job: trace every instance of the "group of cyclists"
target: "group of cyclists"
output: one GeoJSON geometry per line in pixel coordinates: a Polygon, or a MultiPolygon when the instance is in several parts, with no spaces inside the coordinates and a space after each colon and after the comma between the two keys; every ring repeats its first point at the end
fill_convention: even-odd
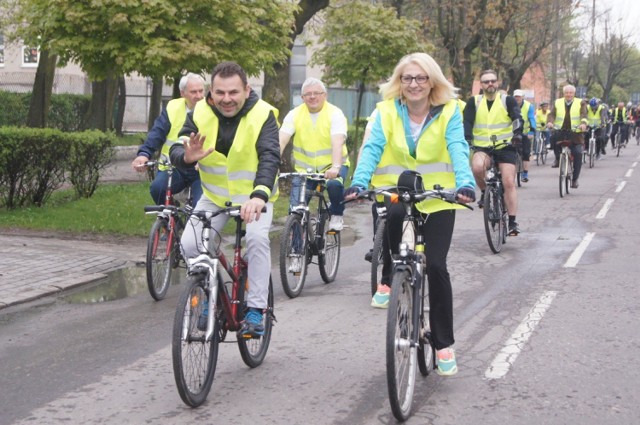
{"type": "MultiPolygon", "coordinates": [[[[277,109],[260,98],[248,83],[245,71],[235,62],[224,62],[213,68],[209,91],[205,94],[203,77],[189,73],[180,82],[181,98],[170,101],[154,125],[131,165],[138,171],[157,151],[178,169],[178,178],[174,177],[172,190],[176,193],[188,186],[192,187],[194,210],[221,210],[228,202],[241,205],[241,215],[246,224],[246,245],[250,282],[244,326],[240,332],[243,336],[258,337],[263,333],[270,272],[270,249],[269,232],[273,217],[273,204],[278,196],[278,174],[284,149],[293,140],[293,155],[296,171],[322,173],[329,181],[327,188],[330,200],[330,231],[343,231],[344,200],[352,200],[368,188],[396,190],[400,179],[408,186],[431,188],[436,184],[455,192],[459,204],[473,203],[476,199],[476,186],[483,198],[484,181],[490,155],[496,159],[502,175],[509,218],[509,236],[521,233],[516,218],[518,200],[515,184],[516,152],[521,151],[523,162],[522,181],[527,182],[532,138],[536,131],[541,131],[551,147],[562,138],[572,139],[577,150],[574,156],[580,159],[586,126],[597,126],[598,153],[605,154],[605,136],[621,131],[628,138],[626,123],[632,116],[638,126],[640,108],[619,106],[611,111],[595,98],[588,102],[575,98],[574,86],[564,86],[564,96],[553,103],[551,109],[545,101],[537,109],[524,98],[524,92],[517,90],[510,96],[500,91],[497,71],[485,70],[480,75],[481,93],[463,102],[434,59],[426,53],[411,53],[398,62],[389,80],[380,86],[381,100],[370,117],[359,160],[349,187],[344,186],[350,166],[346,149],[347,121],[342,111],[327,101],[327,90],[321,79],[309,78],[303,83],[301,93],[302,103],[287,114],[280,125],[277,109]],[[612,120],[612,130],[604,129],[612,120]]],[[[458,371],[454,350],[452,290],[447,261],[458,205],[438,199],[428,199],[415,207],[425,218],[421,232],[428,247],[426,251],[430,307],[429,318],[439,375],[453,375],[458,371]]],[[[387,207],[387,245],[392,253],[397,253],[405,209],[390,203],[387,207]]],[[[201,243],[196,223],[188,222],[181,243],[184,259],[198,255],[201,243]]],[[[390,289],[388,276],[383,277],[371,302],[374,308],[388,307],[390,289]]],[[[155,203],[163,203],[167,176],[160,170],[150,187],[155,203]]],[[[290,204],[297,203],[301,182],[293,182],[290,204]]],[[[222,214],[214,226],[220,232],[227,219],[222,214]]],[[[578,164],[573,182],[577,188],[580,169],[578,164]]]]}

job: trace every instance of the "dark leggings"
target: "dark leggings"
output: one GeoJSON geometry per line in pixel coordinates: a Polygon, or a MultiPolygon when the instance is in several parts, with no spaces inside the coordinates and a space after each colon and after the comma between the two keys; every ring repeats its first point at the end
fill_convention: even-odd
{"type": "MultiPolygon", "coordinates": [[[[454,345],[452,288],[450,277],[447,267],[447,257],[452,238],[455,220],[455,210],[445,210],[430,214],[421,230],[425,241],[425,253],[427,262],[426,273],[428,281],[430,310],[429,318],[434,345],[437,350],[454,345]]],[[[393,204],[387,208],[387,228],[384,251],[388,253],[388,246],[392,247],[391,251],[397,255],[402,235],[402,225],[405,214],[404,207],[400,204],[393,204]]],[[[390,259],[385,261],[383,268],[383,274],[388,282],[391,269],[390,259]]]]}

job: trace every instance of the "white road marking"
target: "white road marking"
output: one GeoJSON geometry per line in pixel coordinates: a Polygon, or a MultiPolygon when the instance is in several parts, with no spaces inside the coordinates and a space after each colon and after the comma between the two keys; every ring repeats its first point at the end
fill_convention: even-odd
{"type": "Polygon", "coordinates": [[[603,206],[596,216],[596,219],[602,219],[604,218],[611,207],[614,201],[614,198],[610,198],[605,201],[605,202],[603,206]]]}
{"type": "Polygon", "coordinates": [[[499,379],[505,376],[513,364],[536,327],[551,304],[557,293],[556,291],[546,291],[540,298],[517,328],[506,342],[503,348],[496,356],[491,364],[485,372],[485,379],[499,379]]]}
{"type": "Polygon", "coordinates": [[[627,178],[631,177],[632,173],[633,173],[633,169],[632,168],[630,169],[626,172],[625,177],[627,177],[627,178]]]}
{"type": "Polygon", "coordinates": [[[615,191],[617,193],[621,192],[621,190],[625,187],[626,183],[626,181],[622,181],[617,187],[615,191]]]}
{"type": "Polygon", "coordinates": [[[595,232],[588,232],[580,243],[573,252],[569,258],[564,265],[565,268],[575,267],[586,250],[595,235],[595,232]]]}

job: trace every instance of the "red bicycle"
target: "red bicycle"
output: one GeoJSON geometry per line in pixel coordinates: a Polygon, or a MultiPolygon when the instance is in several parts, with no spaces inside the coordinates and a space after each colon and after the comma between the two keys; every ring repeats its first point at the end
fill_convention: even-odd
{"type": "MultiPolygon", "coordinates": [[[[237,332],[241,330],[245,311],[247,307],[245,296],[248,289],[247,272],[248,264],[242,253],[242,239],[246,232],[242,227],[243,222],[239,214],[240,206],[228,206],[216,212],[204,211],[195,211],[191,213],[190,220],[200,220],[203,224],[201,239],[204,248],[197,257],[187,260],[188,283],[181,296],[175,313],[172,340],[173,371],[178,391],[182,400],[191,407],[197,407],[205,401],[211,388],[215,374],[219,344],[226,341],[230,331],[237,332]],[[220,237],[211,226],[211,219],[221,214],[227,214],[236,221],[235,241],[233,253],[233,264],[229,263],[220,248],[220,237]],[[231,281],[223,281],[221,273],[224,269],[231,281]]],[[[236,338],[242,360],[251,368],[259,366],[265,358],[271,338],[274,317],[274,299],[271,278],[269,278],[268,306],[263,312],[264,334],[253,338],[238,334],[236,338]]],[[[176,207],[164,207],[171,210],[181,210],[176,207]]]]}

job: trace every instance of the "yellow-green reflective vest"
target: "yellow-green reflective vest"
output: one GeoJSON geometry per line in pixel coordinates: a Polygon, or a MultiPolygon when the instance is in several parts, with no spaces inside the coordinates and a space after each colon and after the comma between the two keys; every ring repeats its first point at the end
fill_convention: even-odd
{"type": "Polygon", "coordinates": [[[587,119],[590,126],[595,128],[596,127],[600,127],[602,121],[601,114],[603,107],[603,105],[599,104],[595,111],[593,111],[591,107],[587,107],[587,119]]]}
{"type": "MultiPolygon", "coordinates": [[[[304,172],[311,168],[313,172],[319,172],[324,171],[332,166],[331,119],[335,111],[340,109],[335,106],[327,102],[325,102],[317,117],[315,124],[313,123],[310,113],[306,104],[302,104],[295,108],[293,122],[295,130],[293,149],[296,171],[300,172],[304,172]]],[[[346,144],[343,144],[342,153],[342,158],[343,164],[349,166],[349,163],[346,144]]]]}
{"type": "MultiPolygon", "coordinates": [[[[473,129],[473,145],[479,147],[493,147],[491,136],[496,136],[498,143],[505,141],[510,141],[513,136],[512,121],[508,114],[506,102],[506,95],[501,94],[499,98],[496,98],[490,110],[488,109],[486,97],[479,95],[474,96],[476,104],[476,112],[475,121],[473,129]]],[[[506,147],[502,146],[497,148],[499,149],[506,147]]]]}
{"type": "Polygon", "coordinates": [[[542,109],[538,109],[536,112],[536,121],[537,129],[538,131],[542,131],[546,129],[545,126],[546,126],[547,116],[549,112],[548,109],[545,113],[542,109]]]}
{"type": "MultiPolygon", "coordinates": [[[[166,107],[166,110],[171,127],[161,150],[161,159],[167,162],[170,162],[169,153],[171,146],[175,143],[183,143],[178,140],[178,134],[183,127],[186,119],[187,109],[186,101],[183,97],[169,101],[166,107]]],[[[159,166],[160,171],[168,169],[168,166],[159,166]]]]}
{"type": "MultiPolygon", "coordinates": [[[[614,122],[619,122],[618,119],[618,115],[619,109],[617,106],[614,111],[614,116],[613,118],[614,122]]],[[[622,110],[622,120],[625,121],[627,116],[626,107],[623,107],[622,110]]]]}
{"type": "Polygon", "coordinates": [[[530,132],[531,128],[529,118],[529,114],[530,102],[523,100],[523,103],[521,107],[521,115],[524,123],[523,126],[523,135],[527,135],[530,132]]]}
{"type": "MultiPolygon", "coordinates": [[[[581,121],[580,114],[582,99],[578,98],[574,98],[570,109],[570,113],[571,125],[572,131],[577,132],[582,132],[579,128],[581,121]]],[[[561,129],[565,116],[565,98],[560,98],[555,100],[555,108],[556,114],[555,118],[554,127],[557,130],[561,129]]]]}
{"type": "MultiPolygon", "coordinates": [[[[407,143],[402,118],[397,112],[394,99],[390,99],[377,104],[383,131],[387,142],[379,163],[372,177],[371,183],[374,188],[395,188],[400,174],[405,170],[415,170],[422,174],[424,189],[430,189],[437,184],[447,189],[455,190],[455,176],[445,137],[448,124],[458,106],[456,99],[448,101],[438,116],[432,120],[417,142],[416,153],[416,158],[411,157],[407,143]]],[[[443,210],[463,208],[459,205],[455,205],[436,199],[430,199],[417,204],[417,209],[424,213],[431,213],[443,210]]]]}
{"type": "MultiPolygon", "coordinates": [[[[256,104],[246,115],[241,118],[232,144],[227,156],[214,150],[211,154],[199,161],[199,172],[205,196],[217,205],[222,206],[229,200],[235,205],[243,203],[248,200],[252,192],[257,189],[261,190],[268,194],[270,202],[274,202],[278,196],[277,186],[274,180],[274,192],[264,186],[253,187],[259,162],[256,148],[256,144],[261,130],[271,111],[277,116],[278,110],[260,99],[256,104]]],[[[206,136],[205,142],[203,146],[204,151],[215,146],[219,127],[219,121],[205,98],[196,104],[193,114],[193,120],[200,133],[206,136]]]]}

